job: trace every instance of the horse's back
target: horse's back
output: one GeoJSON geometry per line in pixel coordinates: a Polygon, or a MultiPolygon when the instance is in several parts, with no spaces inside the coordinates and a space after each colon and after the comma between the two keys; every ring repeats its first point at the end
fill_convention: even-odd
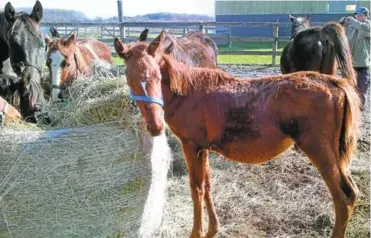
{"type": "Polygon", "coordinates": [[[113,63],[111,52],[109,47],[104,43],[98,40],[92,39],[85,39],[87,40],[82,40],[78,42],[79,47],[88,49],[88,51],[92,51],[91,53],[94,57],[107,62],[111,64],[113,63]]]}
{"type": "Polygon", "coordinates": [[[312,28],[301,32],[296,36],[293,42],[290,52],[291,58],[296,70],[298,71],[311,70],[320,71],[323,57],[323,45],[321,35],[321,28],[312,28]]]}
{"type": "Polygon", "coordinates": [[[300,71],[312,70],[320,72],[323,58],[323,46],[321,36],[321,28],[317,27],[302,31],[296,35],[294,39],[290,40],[289,42],[285,47],[281,55],[280,66],[282,74],[300,71]]]}

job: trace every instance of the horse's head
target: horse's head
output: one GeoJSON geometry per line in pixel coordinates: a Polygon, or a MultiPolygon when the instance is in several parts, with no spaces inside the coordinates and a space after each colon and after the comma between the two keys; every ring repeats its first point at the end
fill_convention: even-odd
{"type": "Polygon", "coordinates": [[[164,131],[163,104],[161,82],[162,77],[160,69],[160,65],[162,61],[162,54],[167,50],[163,48],[163,45],[165,38],[164,30],[155,40],[149,43],[147,42],[137,42],[135,45],[131,44],[123,44],[117,37],[114,42],[115,50],[120,57],[124,59],[126,66],[126,78],[131,91],[131,97],[137,104],[147,124],[147,128],[152,136],[158,136],[164,131]]]}
{"type": "Polygon", "coordinates": [[[291,38],[294,38],[298,33],[302,31],[310,28],[311,27],[310,16],[310,15],[305,16],[307,17],[295,17],[290,14],[289,17],[292,23],[291,28],[291,38]]]}
{"type": "Polygon", "coordinates": [[[41,75],[44,58],[44,43],[41,31],[39,25],[43,15],[43,9],[41,3],[37,0],[30,15],[22,12],[16,13],[13,7],[10,3],[7,3],[4,10],[5,18],[8,23],[7,35],[7,39],[9,43],[10,53],[10,62],[15,73],[23,79],[19,89],[20,95],[21,112],[23,117],[32,121],[37,121],[37,115],[41,110],[45,102],[43,94],[40,84],[41,75]]]}
{"type": "Polygon", "coordinates": [[[51,80],[52,94],[51,96],[52,100],[64,99],[64,90],[61,90],[65,84],[67,82],[77,77],[78,71],[78,67],[76,51],[76,34],[74,31],[70,36],[58,39],[45,38],[48,50],[46,63],[48,68],[51,75],[51,80]]]}
{"type": "Polygon", "coordinates": [[[10,50],[10,60],[14,71],[19,77],[22,73],[21,69],[23,65],[30,66],[41,69],[44,59],[44,43],[41,30],[39,26],[43,13],[43,9],[41,4],[38,0],[33,8],[31,14],[21,12],[16,14],[14,9],[10,3],[7,3],[4,10],[5,14],[5,18],[9,24],[7,35],[7,38],[9,42],[10,50]]]}

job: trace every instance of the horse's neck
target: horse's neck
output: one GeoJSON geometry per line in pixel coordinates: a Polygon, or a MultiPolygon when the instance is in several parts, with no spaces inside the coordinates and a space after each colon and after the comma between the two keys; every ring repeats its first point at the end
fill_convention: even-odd
{"type": "Polygon", "coordinates": [[[292,27],[291,32],[291,39],[295,38],[299,33],[308,29],[312,27],[309,25],[298,25],[300,26],[292,27]]]}
{"type": "Polygon", "coordinates": [[[291,39],[295,38],[302,30],[301,28],[297,29],[296,28],[292,28],[291,33],[291,39]]]}
{"type": "Polygon", "coordinates": [[[85,54],[82,53],[82,49],[85,47],[83,43],[77,43],[77,45],[75,47],[75,51],[74,55],[76,66],[78,70],[80,73],[84,73],[88,68],[88,63],[85,57],[85,54]]]}

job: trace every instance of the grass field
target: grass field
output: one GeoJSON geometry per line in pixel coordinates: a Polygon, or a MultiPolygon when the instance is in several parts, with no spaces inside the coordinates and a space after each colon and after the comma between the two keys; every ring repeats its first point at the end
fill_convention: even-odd
{"type": "MultiPolygon", "coordinates": [[[[272,56],[268,55],[218,55],[218,64],[249,64],[270,65],[272,62],[272,56]]],[[[222,45],[218,47],[219,51],[238,50],[243,50],[247,51],[251,50],[258,51],[272,51],[272,43],[266,42],[252,42],[250,43],[233,43],[231,47],[222,45]]],[[[123,65],[123,60],[118,57],[114,57],[114,62],[118,65],[123,65]]],[[[278,47],[278,51],[282,51],[287,42],[279,42],[278,47]]],[[[279,63],[280,57],[278,55],[275,62],[279,63]]]]}

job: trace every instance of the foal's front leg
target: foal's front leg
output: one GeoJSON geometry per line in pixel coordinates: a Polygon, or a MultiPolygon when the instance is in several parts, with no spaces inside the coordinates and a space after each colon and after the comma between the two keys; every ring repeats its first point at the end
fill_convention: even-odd
{"type": "Polygon", "coordinates": [[[191,191],[194,209],[193,226],[192,232],[190,238],[198,238],[202,236],[202,221],[203,203],[203,199],[205,191],[205,165],[207,160],[207,156],[199,156],[199,152],[203,153],[200,147],[195,144],[195,143],[187,141],[188,142],[182,142],[183,153],[184,153],[187,164],[191,191]]]}
{"type": "Polygon", "coordinates": [[[204,161],[204,166],[205,170],[204,175],[205,179],[204,186],[205,190],[204,199],[208,214],[209,220],[209,224],[208,231],[206,237],[207,238],[212,238],[218,232],[220,225],[218,218],[216,214],[215,208],[212,196],[211,188],[210,173],[209,161],[208,158],[209,154],[208,150],[203,150],[199,152],[198,160],[203,161],[204,161]]]}

